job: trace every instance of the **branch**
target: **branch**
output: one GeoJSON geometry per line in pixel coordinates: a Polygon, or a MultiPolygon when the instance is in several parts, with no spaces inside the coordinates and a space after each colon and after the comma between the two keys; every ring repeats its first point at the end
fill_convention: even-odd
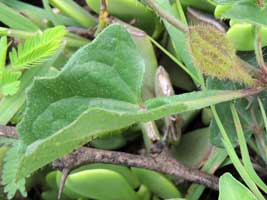
{"type": "Polygon", "coordinates": [[[0,125],[0,137],[12,138],[17,139],[18,139],[18,135],[16,131],[16,128],[15,127],[0,125]]]}
{"type": "Polygon", "coordinates": [[[168,13],[159,6],[155,1],[156,0],[144,0],[145,3],[156,13],[162,18],[164,19],[177,28],[181,31],[183,32],[187,32],[188,30],[188,29],[182,22],[178,20],[173,16],[168,13]]]}
{"type": "Polygon", "coordinates": [[[73,169],[86,164],[95,163],[107,163],[111,164],[122,165],[130,167],[135,167],[148,169],[157,171],[166,174],[204,185],[215,190],[218,190],[218,178],[212,175],[203,172],[196,169],[189,168],[180,163],[176,160],[172,158],[165,154],[161,154],[156,157],[152,157],[137,155],[121,152],[110,151],[90,148],[82,147],[74,152],[66,156],[61,159],[56,160],[53,164],[54,168],[65,169],[73,169]]]}
{"type": "MultiPolygon", "coordinates": [[[[166,174],[180,178],[197,183],[202,184],[214,190],[218,190],[218,179],[215,175],[208,174],[199,170],[187,167],[182,164],[178,161],[172,158],[164,151],[156,156],[147,156],[137,155],[121,152],[103,150],[84,147],[82,147],[70,154],[65,156],[64,157],[53,162],[54,167],[62,170],[64,169],[70,170],[86,164],[97,163],[106,163],[118,165],[122,165],[130,167],[135,167],[148,169],[157,171],[166,174]]],[[[0,125],[0,130],[1,134],[0,137],[18,138],[17,132],[15,127],[5,126],[0,125]]]]}

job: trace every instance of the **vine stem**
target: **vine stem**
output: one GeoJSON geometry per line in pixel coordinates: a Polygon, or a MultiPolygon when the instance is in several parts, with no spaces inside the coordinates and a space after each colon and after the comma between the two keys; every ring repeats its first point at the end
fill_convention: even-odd
{"type": "Polygon", "coordinates": [[[156,13],[162,18],[164,19],[177,28],[181,31],[185,33],[189,31],[188,30],[187,26],[183,24],[180,20],[176,19],[175,17],[170,15],[158,5],[155,1],[156,0],[144,0],[145,3],[156,13]]]}

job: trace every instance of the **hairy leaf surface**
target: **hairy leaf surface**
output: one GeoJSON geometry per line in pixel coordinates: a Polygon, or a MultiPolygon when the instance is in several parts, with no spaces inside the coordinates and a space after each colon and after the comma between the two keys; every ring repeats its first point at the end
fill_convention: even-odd
{"type": "Polygon", "coordinates": [[[226,38],[224,33],[219,31],[211,26],[197,25],[199,26],[193,26],[189,28],[188,37],[189,45],[194,64],[199,67],[204,74],[222,79],[228,79],[236,81],[245,83],[248,85],[253,85],[255,81],[246,69],[242,65],[238,57],[236,56],[235,49],[232,43],[226,38]]]}
{"type": "Polygon", "coordinates": [[[100,137],[127,127],[135,123],[159,119],[168,115],[199,109],[214,104],[245,96],[251,93],[250,91],[220,91],[214,90],[199,92],[194,92],[176,96],[155,98],[143,102],[141,98],[141,90],[143,83],[144,70],[145,66],[144,61],[129,33],[122,26],[114,24],[110,26],[97,37],[95,41],[79,50],[68,62],[61,73],[55,77],[49,78],[40,78],[35,80],[27,95],[27,103],[25,117],[19,125],[18,130],[23,144],[27,146],[20,158],[14,165],[13,178],[9,183],[15,183],[41,167],[73,150],[95,138],[100,137]]]}

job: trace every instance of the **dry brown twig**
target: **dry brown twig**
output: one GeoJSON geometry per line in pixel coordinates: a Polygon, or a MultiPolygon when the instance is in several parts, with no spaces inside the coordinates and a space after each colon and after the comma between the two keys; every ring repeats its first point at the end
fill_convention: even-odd
{"type": "Polygon", "coordinates": [[[150,156],[152,157],[131,154],[122,152],[110,151],[91,148],[86,147],[82,147],[70,154],[60,159],[56,160],[53,164],[54,168],[65,169],[63,168],[73,169],[86,164],[95,163],[107,163],[111,164],[122,165],[130,167],[135,167],[144,168],[160,172],[190,181],[204,185],[215,190],[218,190],[218,178],[212,175],[203,172],[199,170],[187,167],[182,164],[178,161],[172,158],[164,153],[162,153],[157,156],[150,156]]]}
{"type": "MultiPolygon", "coordinates": [[[[135,167],[144,168],[157,171],[166,174],[171,175],[177,178],[181,178],[189,181],[197,183],[202,184],[214,190],[218,190],[218,177],[206,173],[199,170],[188,167],[182,164],[178,161],[173,158],[165,151],[164,151],[156,156],[155,155],[149,156],[145,156],[113,151],[103,150],[85,147],[81,147],[72,153],[61,158],[53,162],[53,166],[58,169],[65,170],[72,170],[78,167],[86,164],[95,163],[106,163],[118,165],[122,165],[130,167],[135,167]]],[[[14,127],[0,126],[1,137],[8,137],[17,138],[17,135],[14,127]]]]}

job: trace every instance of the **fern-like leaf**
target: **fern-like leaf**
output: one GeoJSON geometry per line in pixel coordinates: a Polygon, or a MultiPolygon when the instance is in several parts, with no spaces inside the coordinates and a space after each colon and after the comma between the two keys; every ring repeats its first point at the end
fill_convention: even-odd
{"type": "Polygon", "coordinates": [[[67,32],[64,26],[59,26],[52,28],[48,29],[42,33],[40,34],[35,35],[33,38],[26,40],[24,44],[19,44],[17,50],[13,48],[9,55],[10,60],[12,68],[16,70],[19,70],[32,67],[37,64],[39,64],[43,62],[53,54],[60,46],[63,38],[67,32]]]}
{"type": "Polygon", "coordinates": [[[18,80],[21,75],[21,72],[16,72],[9,70],[7,70],[4,68],[0,70],[0,96],[4,96],[13,95],[18,91],[20,85],[20,81],[18,80]]]}
{"type": "Polygon", "coordinates": [[[8,151],[5,156],[3,169],[2,174],[2,182],[3,184],[7,184],[4,191],[8,194],[8,199],[12,199],[14,196],[17,190],[26,198],[27,194],[25,188],[25,179],[21,179],[15,182],[14,180],[16,180],[15,178],[18,164],[19,160],[23,153],[25,149],[20,141],[16,141],[13,145],[8,151]]]}

